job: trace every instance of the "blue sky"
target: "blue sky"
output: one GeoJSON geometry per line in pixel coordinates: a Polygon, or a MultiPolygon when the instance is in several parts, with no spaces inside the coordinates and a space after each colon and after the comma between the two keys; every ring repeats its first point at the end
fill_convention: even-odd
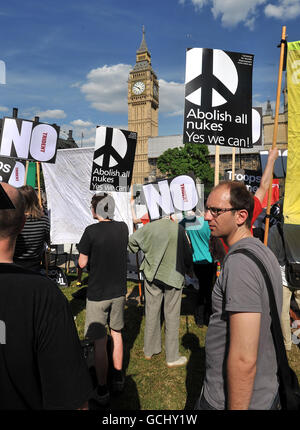
{"type": "Polygon", "coordinates": [[[269,98],[275,104],[280,49],[276,48],[281,39],[282,26],[286,24],[288,41],[300,40],[300,0],[91,0],[45,0],[11,0],[0,5],[0,59],[6,63],[6,85],[0,85],[0,117],[11,116],[13,107],[19,108],[18,117],[28,119],[38,116],[42,122],[59,124],[63,138],[71,128],[78,145],[94,146],[95,126],[100,125],[127,128],[127,85],[128,73],[135,64],[136,52],[142,40],[142,26],[145,26],[146,40],[152,59],[152,66],[160,80],[159,135],[182,134],[183,128],[185,63],[186,48],[201,47],[254,54],[253,91],[253,106],[264,106],[269,98]]]}

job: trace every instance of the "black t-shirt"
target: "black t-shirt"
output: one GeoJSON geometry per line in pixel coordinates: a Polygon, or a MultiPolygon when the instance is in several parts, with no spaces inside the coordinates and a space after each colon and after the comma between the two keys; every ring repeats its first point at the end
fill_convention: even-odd
{"type": "Polygon", "coordinates": [[[89,278],[88,283],[87,298],[92,301],[97,301],[108,300],[126,295],[127,289],[127,260],[128,228],[125,222],[111,221],[105,221],[90,225],[85,230],[78,246],[79,252],[88,256],[89,268],[89,278]]]}
{"type": "Polygon", "coordinates": [[[64,409],[68,410],[80,408],[89,398],[93,389],[92,383],[82,351],[73,317],[67,299],[55,284],[47,278],[31,271],[19,267],[14,264],[0,263],[0,410],[40,409],[64,409]]]}

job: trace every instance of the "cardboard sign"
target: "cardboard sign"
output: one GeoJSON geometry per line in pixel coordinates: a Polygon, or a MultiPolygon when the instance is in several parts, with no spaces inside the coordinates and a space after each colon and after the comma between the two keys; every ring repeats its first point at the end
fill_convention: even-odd
{"type": "MultiPolygon", "coordinates": [[[[235,172],[235,175],[234,180],[240,181],[244,183],[249,191],[253,193],[254,194],[259,189],[262,174],[261,170],[256,171],[252,170],[244,169],[240,169],[235,172]]],[[[230,170],[226,171],[226,179],[231,181],[232,180],[233,180],[232,176],[232,172],[233,171],[230,170]]]]}
{"type": "Polygon", "coordinates": [[[0,144],[0,155],[15,158],[34,161],[38,161],[46,163],[54,163],[56,155],[59,132],[59,127],[42,123],[15,118],[4,118],[2,124],[2,130],[0,144]]]}
{"type": "Polygon", "coordinates": [[[24,185],[25,179],[25,175],[26,169],[25,162],[20,161],[16,161],[11,175],[8,182],[11,185],[17,188],[18,188],[24,185]]]}
{"type": "Polygon", "coordinates": [[[183,143],[192,143],[248,148],[252,148],[252,79],[253,55],[202,48],[193,48],[186,51],[185,104],[183,143]]]}
{"type": "Polygon", "coordinates": [[[114,128],[99,126],[96,130],[96,137],[90,186],[90,190],[95,191],[110,191],[127,192],[130,190],[137,139],[137,133],[126,130],[121,130],[114,128]]]}
{"type": "Polygon", "coordinates": [[[253,146],[261,146],[263,145],[262,136],[262,108],[260,107],[253,107],[252,110],[252,142],[253,146]]]}
{"type": "Polygon", "coordinates": [[[14,168],[16,163],[14,159],[3,157],[1,157],[0,160],[0,182],[3,182],[8,183],[10,177],[14,168]]]}
{"type": "Polygon", "coordinates": [[[198,193],[194,178],[189,175],[181,175],[171,179],[166,179],[154,183],[143,185],[143,191],[150,219],[153,220],[158,219],[164,216],[184,211],[192,210],[197,207],[200,201],[200,197],[198,193]]]}

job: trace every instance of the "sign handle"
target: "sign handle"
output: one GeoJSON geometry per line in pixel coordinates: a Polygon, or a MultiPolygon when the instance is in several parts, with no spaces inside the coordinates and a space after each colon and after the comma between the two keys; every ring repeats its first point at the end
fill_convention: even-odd
{"type": "MultiPolygon", "coordinates": [[[[142,298],[142,290],[140,274],[140,269],[139,264],[138,253],[136,253],[136,260],[137,270],[138,280],[139,296],[139,300],[141,304],[142,298]]],[[[131,204],[133,201],[133,188],[131,184],[131,204]]],[[[133,231],[135,232],[136,230],[135,223],[133,223],[133,231]]]]}
{"type": "Polygon", "coordinates": [[[28,170],[29,166],[29,162],[27,159],[26,163],[25,174],[24,180],[24,184],[25,186],[27,182],[28,170]]]}
{"type": "Polygon", "coordinates": [[[40,206],[42,207],[41,193],[40,180],[40,163],[38,162],[36,162],[37,177],[38,187],[38,197],[40,206]]]}
{"type": "Polygon", "coordinates": [[[215,186],[219,184],[219,163],[220,147],[221,146],[217,145],[215,147],[215,173],[214,184],[215,186]]]}
{"type": "Polygon", "coordinates": [[[235,161],[236,161],[235,159],[236,151],[234,147],[232,149],[232,181],[234,181],[235,177],[235,161]]]}
{"type": "MultiPolygon", "coordinates": [[[[285,46],[286,30],[286,26],[282,26],[282,33],[280,49],[280,53],[279,70],[278,74],[277,93],[275,109],[275,113],[274,124],[273,134],[272,149],[276,147],[277,138],[278,124],[279,109],[282,80],[282,73],[284,57],[285,46]]],[[[272,194],[273,172],[273,167],[272,172],[268,193],[268,200],[266,214],[265,230],[264,239],[264,243],[267,247],[269,227],[270,215],[271,200],[272,194]]]]}

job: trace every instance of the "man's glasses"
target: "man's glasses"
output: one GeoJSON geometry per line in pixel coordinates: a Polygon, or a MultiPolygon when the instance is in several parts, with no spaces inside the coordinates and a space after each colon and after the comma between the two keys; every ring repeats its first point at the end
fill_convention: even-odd
{"type": "Polygon", "coordinates": [[[204,213],[210,212],[213,217],[217,218],[220,214],[230,211],[235,211],[240,209],[234,208],[226,208],[208,207],[206,206],[204,210],[204,213]]]}

